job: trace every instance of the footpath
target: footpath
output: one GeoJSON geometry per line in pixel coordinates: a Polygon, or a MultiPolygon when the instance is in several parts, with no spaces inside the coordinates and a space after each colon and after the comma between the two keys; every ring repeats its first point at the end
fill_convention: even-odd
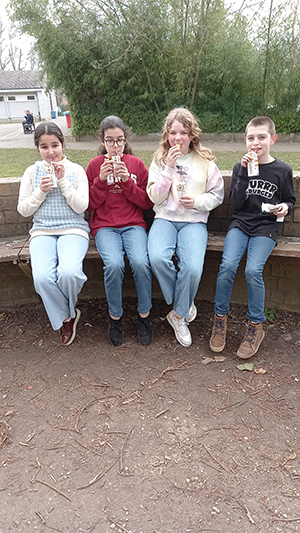
{"type": "MultiPolygon", "coordinates": [[[[11,148],[34,148],[33,134],[24,134],[22,125],[17,123],[12,124],[0,124],[0,149],[11,148]]],[[[202,142],[215,152],[219,152],[244,151],[245,145],[240,134],[237,136],[239,140],[235,142],[230,139],[231,135],[227,134],[221,137],[225,140],[219,140],[214,134],[203,134],[202,142]]],[[[61,129],[65,137],[67,148],[78,150],[93,150],[97,151],[99,146],[99,141],[97,137],[93,138],[87,138],[87,140],[76,141],[71,131],[67,126],[65,116],[53,120],[61,129]]],[[[158,148],[160,137],[160,133],[154,133],[146,135],[133,135],[131,143],[133,149],[154,151],[158,148]]],[[[300,142],[281,142],[277,141],[272,149],[273,152],[277,152],[300,151],[300,142]]]]}

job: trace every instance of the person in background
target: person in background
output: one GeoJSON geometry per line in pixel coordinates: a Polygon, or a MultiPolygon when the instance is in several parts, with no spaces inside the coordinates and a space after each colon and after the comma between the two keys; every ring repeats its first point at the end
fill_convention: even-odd
{"type": "Polygon", "coordinates": [[[71,345],[76,335],[76,327],[81,314],[79,309],[75,307],[78,296],[87,278],[82,269],[83,260],[89,247],[89,227],[84,217],[84,213],[88,206],[88,181],[84,169],[79,165],[70,161],[63,155],[64,143],[64,137],[59,127],[54,122],[42,122],[35,130],[34,141],[42,160],[27,168],[22,178],[17,209],[22,216],[27,217],[33,216],[33,225],[30,231],[30,256],[35,290],[41,297],[53,329],[61,331],[61,341],[63,345],[71,345]]]}
{"type": "Polygon", "coordinates": [[[122,286],[124,274],[124,255],[126,254],[133,273],[138,300],[138,337],[141,345],[149,345],[152,340],[152,328],[150,315],[151,303],[151,272],[147,250],[147,242],[146,223],[143,217],[143,210],[151,209],[152,203],[148,197],[146,190],[148,174],[147,168],[141,160],[133,155],[128,140],[128,130],[121,118],[114,116],[108,116],[100,123],[100,155],[89,162],[86,173],[88,177],[90,189],[90,198],[89,209],[92,213],[90,221],[91,232],[95,239],[96,246],[104,264],[104,281],[109,313],[109,321],[108,336],[113,345],[120,346],[123,341],[123,323],[122,286]]]}
{"type": "Polygon", "coordinates": [[[283,219],[293,209],[295,202],[295,196],[292,170],[290,166],[275,158],[270,155],[270,149],[277,139],[274,122],[268,117],[260,116],[252,119],[246,127],[245,138],[247,152],[234,167],[229,192],[230,201],[234,211],[225,240],[222,260],[218,275],[215,300],[215,313],[210,345],[211,351],[220,352],[225,348],[226,340],[227,320],[231,295],[235,276],[239,264],[246,251],[247,255],[245,274],[248,287],[248,322],[245,336],[237,352],[237,356],[242,359],[248,359],[257,353],[264,337],[263,324],[267,318],[264,313],[265,289],[262,273],[266,262],[276,244],[277,233],[283,219]]]}
{"type": "Polygon", "coordinates": [[[26,124],[33,124],[34,122],[34,118],[32,113],[28,110],[29,109],[25,110],[25,117],[24,115],[25,120],[22,123],[23,127],[26,124]]]}
{"type": "Polygon", "coordinates": [[[173,309],[167,314],[167,320],[174,330],[177,341],[184,346],[191,346],[192,340],[188,325],[196,318],[197,311],[194,301],[198,288],[202,273],[207,244],[207,221],[211,210],[222,203],[224,196],[224,182],[211,151],[201,145],[202,132],[196,119],[187,108],[174,108],[165,119],[160,147],[156,152],[150,167],[147,190],[150,198],[154,203],[155,218],[149,234],[148,248],[151,267],[159,283],[167,304],[173,304],[173,309]],[[177,269],[172,259],[175,252],[178,259],[177,269]]]}

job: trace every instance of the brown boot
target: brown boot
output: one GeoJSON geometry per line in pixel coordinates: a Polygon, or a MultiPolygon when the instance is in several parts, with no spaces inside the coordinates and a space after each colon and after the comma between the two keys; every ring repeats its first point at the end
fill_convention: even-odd
{"type": "Polygon", "coordinates": [[[247,331],[243,340],[237,352],[237,356],[242,359],[246,359],[250,358],[255,354],[256,354],[264,337],[263,323],[258,324],[254,324],[249,321],[247,327],[247,331]]]}
{"type": "Polygon", "coordinates": [[[226,342],[227,320],[227,314],[223,316],[219,316],[215,313],[214,318],[212,333],[209,344],[212,351],[216,352],[220,352],[224,349],[226,342]]]}

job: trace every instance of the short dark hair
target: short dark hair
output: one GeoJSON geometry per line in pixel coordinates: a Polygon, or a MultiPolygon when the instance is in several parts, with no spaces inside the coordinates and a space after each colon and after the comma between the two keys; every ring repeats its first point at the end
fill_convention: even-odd
{"type": "MultiPolygon", "coordinates": [[[[121,118],[117,116],[111,115],[102,120],[100,124],[99,131],[100,140],[104,141],[105,130],[110,129],[119,128],[123,131],[126,142],[124,148],[124,154],[132,154],[132,150],[130,145],[128,141],[128,137],[130,136],[130,128],[127,126],[125,124],[121,118]]],[[[98,151],[99,155],[106,153],[105,147],[101,144],[98,151]]]]}
{"type": "Polygon", "coordinates": [[[57,125],[56,123],[52,122],[41,122],[36,128],[34,134],[34,142],[36,147],[38,148],[39,146],[39,141],[41,136],[46,134],[47,135],[55,135],[61,143],[63,146],[64,144],[64,136],[61,130],[57,125]]]}
{"type": "Polygon", "coordinates": [[[259,117],[255,117],[246,125],[245,135],[247,135],[248,128],[251,126],[255,127],[263,125],[266,125],[271,136],[272,138],[276,133],[275,124],[271,118],[266,116],[257,116],[259,117]]]}

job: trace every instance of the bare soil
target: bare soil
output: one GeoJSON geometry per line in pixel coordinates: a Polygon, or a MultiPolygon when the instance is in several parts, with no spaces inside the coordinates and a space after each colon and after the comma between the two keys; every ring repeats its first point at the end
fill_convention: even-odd
{"type": "Polygon", "coordinates": [[[168,310],[162,301],[154,301],[153,318],[155,336],[151,346],[143,347],[137,342],[135,300],[125,301],[125,343],[117,349],[107,339],[107,302],[98,300],[79,302],[82,314],[76,339],[70,347],[62,347],[57,333],[52,331],[42,305],[26,306],[3,312],[0,318],[0,533],[18,532],[147,533],[219,532],[224,533],[284,533],[300,531],[300,454],[299,449],[300,407],[300,315],[279,311],[274,321],[265,323],[266,336],[260,351],[253,359],[253,371],[237,369],[240,363],[235,354],[244,333],[246,308],[242,306],[232,306],[228,343],[223,353],[216,357],[208,347],[213,306],[210,302],[197,301],[198,315],[190,327],[194,344],[185,349],[176,342],[171,328],[164,318],[168,310]]]}

